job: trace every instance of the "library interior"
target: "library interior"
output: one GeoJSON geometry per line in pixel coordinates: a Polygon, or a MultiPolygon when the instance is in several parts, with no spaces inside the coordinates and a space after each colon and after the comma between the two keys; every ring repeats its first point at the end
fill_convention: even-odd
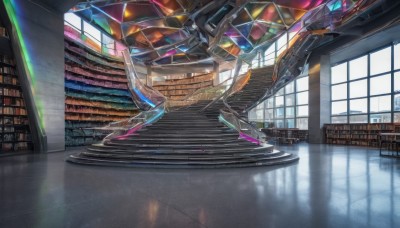
{"type": "Polygon", "coordinates": [[[394,227],[400,226],[400,0],[82,0],[2,0],[0,9],[0,227],[394,227]]]}

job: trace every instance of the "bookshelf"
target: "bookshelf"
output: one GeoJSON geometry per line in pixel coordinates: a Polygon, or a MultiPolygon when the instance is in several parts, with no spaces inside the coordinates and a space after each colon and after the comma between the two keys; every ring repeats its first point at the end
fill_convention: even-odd
{"type": "Polygon", "coordinates": [[[265,133],[268,137],[273,138],[278,140],[279,142],[292,144],[294,142],[303,141],[307,141],[308,139],[308,130],[301,130],[297,128],[262,128],[261,131],[265,133]]]}
{"type": "Polygon", "coordinates": [[[103,139],[106,133],[88,128],[99,127],[103,126],[110,122],[122,120],[136,115],[138,111],[133,102],[128,88],[126,75],[123,61],[121,59],[105,56],[86,46],[81,42],[76,41],[65,35],[65,124],[66,146],[78,146],[87,145],[98,142],[103,139]]]}
{"type": "MultiPolygon", "coordinates": [[[[379,147],[379,133],[396,133],[400,132],[400,123],[374,123],[372,124],[324,124],[325,134],[325,143],[329,144],[352,145],[374,147],[379,147]]],[[[384,140],[389,140],[389,138],[386,139],[384,135],[383,137],[384,140]]],[[[392,137],[391,135],[386,137],[392,137]]],[[[392,147],[388,149],[393,149],[392,147]]]]}
{"type": "Polygon", "coordinates": [[[153,82],[153,87],[164,95],[168,98],[175,99],[181,99],[188,95],[196,90],[213,85],[213,79],[214,73],[207,73],[209,74],[198,75],[190,77],[178,79],[168,79],[164,81],[158,82],[153,82]]]}
{"type": "MultiPolygon", "coordinates": [[[[0,52],[0,155],[22,151],[34,150],[30,131],[29,122],[24,99],[22,93],[21,87],[19,83],[18,74],[16,67],[15,61],[11,55],[10,57],[10,52],[6,53],[0,52]]],[[[7,34],[4,28],[0,27],[0,39],[8,39],[7,34]]],[[[7,45],[10,46],[9,39],[7,45]]]]}

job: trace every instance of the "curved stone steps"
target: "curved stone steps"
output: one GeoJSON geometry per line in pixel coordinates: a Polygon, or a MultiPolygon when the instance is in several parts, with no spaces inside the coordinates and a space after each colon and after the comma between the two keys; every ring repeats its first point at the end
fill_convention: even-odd
{"type": "Polygon", "coordinates": [[[105,158],[120,159],[135,160],[133,159],[149,160],[153,160],[155,159],[164,160],[185,161],[190,160],[199,161],[222,160],[227,160],[239,158],[260,157],[265,157],[276,158],[284,156],[288,156],[289,154],[279,151],[275,150],[274,152],[261,152],[257,151],[253,152],[237,154],[212,154],[204,155],[206,154],[192,155],[169,155],[161,154],[163,155],[157,154],[133,154],[117,153],[109,152],[99,153],[88,151],[81,152],[83,155],[87,157],[105,158]]]}
{"type": "Polygon", "coordinates": [[[101,153],[108,153],[113,152],[111,153],[132,154],[136,154],[141,155],[146,154],[153,155],[151,154],[164,155],[184,155],[197,156],[220,155],[237,155],[251,153],[272,153],[277,150],[274,150],[272,145],[268,145],[261,147],[256,147],[252,146],[237,148],[238,147],[233,148],[215,149],[211,149],[207,150],[190,148],[160,148],[152,149],[148,148],[140,149],[126,147],[112,146],[108,146],[100,144],[95,144],[90,147],[86,150],[101,153]]]}
{"type": "MultiPolygon", "coordinates": [[[[286,164],[297,161],[298,157],[281,151],[275,150],[273,146],[268,144],[261,146],[239,138],[239,134],[218,121],[219,110],[225,106],[220,100],[203,113],[198,113],[210,101],[201,101],[194,105],[167,113],[158,121],[137,131],[133,134],[119,139],[114,138],[103,143],[90,146],[85,151],[69,157],[68,161],[80,164],[111,166],[157,168],[220,168],[243,167],[286,164]]],[[[241,91],[228,98],[228,103],[239,113],[254,102],[264,94],[265,87],[269,82],[268,77],[257,77],[253,75],[241,91]]]]}
{"type": "Polygon", "coordinates": [[[144,161],[136,159],[134,160],[119,160],[103,158],[96,158],[72,155],[69,157],[69,161],[80,164],[93,165],[108,166],[131,167],[154,168],[220,168],[229,168],[248,167],[274,165],[279,165],[291,163],[297,161],[298,157],[291,155],[284,156],[276,158],[260,157],[261,158],[236,159],[225,161],[217,161],[213,160],[209,161],[182,161],[176,162],[178,161],[154,160],[146,160],[144,161]]]}

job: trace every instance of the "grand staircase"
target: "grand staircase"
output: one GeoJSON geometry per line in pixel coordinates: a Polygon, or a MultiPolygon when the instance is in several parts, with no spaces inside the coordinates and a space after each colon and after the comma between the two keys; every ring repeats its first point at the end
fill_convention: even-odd
{"type": "MultiPolygon", "coordinates": [[[[196,104],[173,111],[165,113],[163,117],[153,124],[145,127],[122,139],[114,138],[91,146],[81,153],[72,155],[67,160],[71,162],[84,164],[113,166],[171,168],[219,168],[276,165],[294,162],[298,160],[297,156],[274,149],[274,146],[269,144],[259,145],[240,138],[238,132],[229,128],[218,121],[219,110],[224,108],[223,100],[219,100],[206,109],[202,110],[211,101],[201,101],[196,104]]],[[[247,113],[242,112],[245,108],[257,101],[272,84],[272,66],[255,70],[245,86],[239,91],[229,96],[227,100],[228,104],[243,117],[247,118],[247,113]]]]}

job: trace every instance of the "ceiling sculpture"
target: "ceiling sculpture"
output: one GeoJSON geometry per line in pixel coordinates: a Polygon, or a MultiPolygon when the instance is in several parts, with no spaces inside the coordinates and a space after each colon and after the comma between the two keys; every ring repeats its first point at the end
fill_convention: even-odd
{"type": "MultiPolygon", "coordinates": [[[[296,29],[295,23],[308,11],[326,2],[325,0],[281,0],[267,1],[223,0],[219,1],[203,0],[132,0],[128,1],[114,0],[91,0],[78,3],[71,11],[77,14],[117,39],[122,41],[129,46],[131,55],[134,60],[149,65],[160,65],[196,62],[212,58],[217,61],[225,61],[234,60],[239,56],[251,55],[257,49],[272,43],[278,36],[292,27],[296,29]]],[[[341,4],[354,4],[355,0],[342,0],[341,4]]]]}

